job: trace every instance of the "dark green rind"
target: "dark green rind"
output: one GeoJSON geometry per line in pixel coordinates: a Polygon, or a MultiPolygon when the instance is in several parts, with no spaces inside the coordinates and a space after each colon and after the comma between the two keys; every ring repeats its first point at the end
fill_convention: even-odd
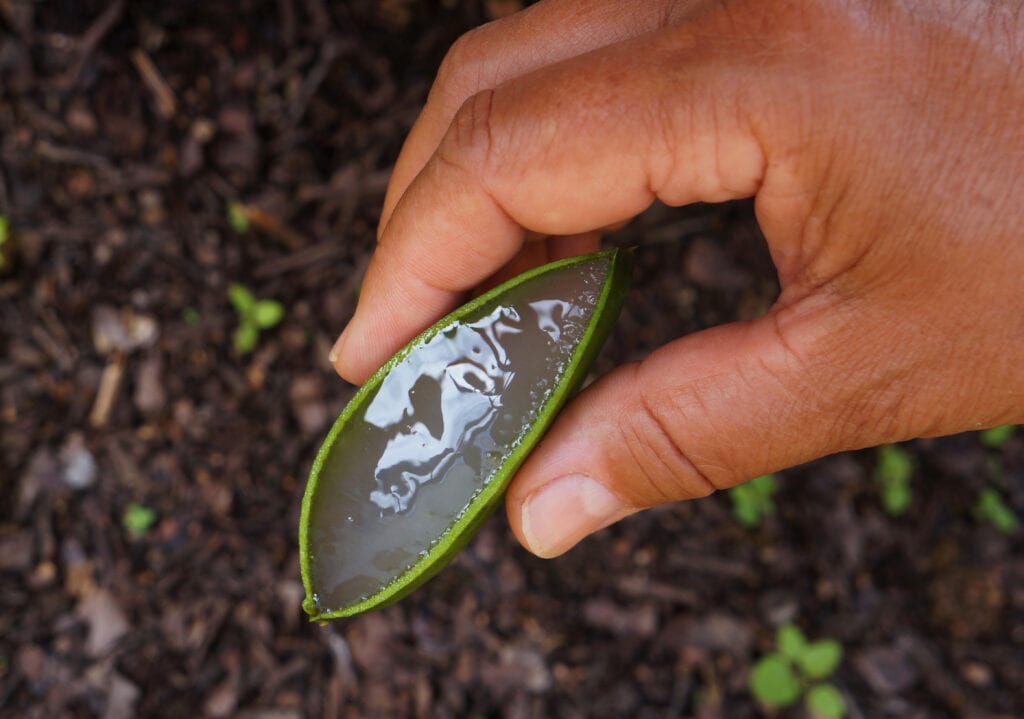
{"type": "Polygon", "coordinates": [[[554,420],[558,413],[585,380],[590,365],[602,347],[624,303],[632,268],[632,249],[613,249],[587,255],[569,258],[538,267],[509,280],[450,313],[408,343],[368,379],[341,413],[322,444],[313,463],[302,503],[299,530],[300,571],[306,596],[302,606],[312,621],[323,621],[351,616],[394,603],[416,589],[443,568],[469,541],[498,504],[508,483],[554,420]],[[352,415],[362,408],[383,379],[398,362],[435,335],[490,302],[509,289],[547,272],[592,260],[598,257],[608,257],[609,269],[594,311],[561,376],[537,414],[540,419],[532,425],[505,459],[501,467],[424,557],[376,593],[365,599],[341,608],[319,611],[311,598],[314,593],[309,568],[309,520],[320,472],[332,445],[352,415]]]}

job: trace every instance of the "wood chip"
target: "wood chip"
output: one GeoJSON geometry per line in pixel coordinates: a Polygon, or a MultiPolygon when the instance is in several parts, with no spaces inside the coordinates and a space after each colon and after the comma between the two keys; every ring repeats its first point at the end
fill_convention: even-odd
{"type": "Polygon", "coordinates": [[[108,422],[124,371],[124,359],[122,355],[116,354],[103,370],[98,391],[89,416],[89,424],[94,427],[104,427],[108,422]]]}
{"type": "Polygon", "coordinates": [[[132,61],[153,97],[155,109],[160,116],[165,119],[171,119],[176,113],[177,105],[176,96],[146,52],[140,48],[136,48],[131,54],[132,61]]]}

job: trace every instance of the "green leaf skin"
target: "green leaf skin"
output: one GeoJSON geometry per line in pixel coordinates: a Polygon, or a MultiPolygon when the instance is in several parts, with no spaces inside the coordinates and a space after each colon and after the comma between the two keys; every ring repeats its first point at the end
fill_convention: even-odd
{"type": "Polygon", "coordinates": [[[980,442],[987,447],[995,449],[1002,449],[1014,434],[1015,429],[1015,425],[1002,425],[984,430],[979,433],[980,442]]]}
{"type": "Polygon", "coordinates": [[[991,523],[998,530],[1006,534],[1013,534],[1020,526],[1020,522],[1014,512],[1004,501],[998,491],[990,487],[980,491],[974,509],[974,514],[977,519],[991,523]]]}
{"type": "Polygon", "coordinates": [[[876,469],[874,475],[880,486],[882,503],[887,513],[893,516],[899,516],[906,512],[912,500],[911,480],[913,473],[913,459],[903,448],[897,445],[883,445],[878,448],[876,469]]]}
{"type": "Polygon", "coordinates": [[[231,303],[240,316],[246,316],[256,302],[255,297],[247,288],[240,284],[236,283],[232,283],[228,288],[228,296],[231,303]]]}
{"type": "Polygon", "coordinates": [[[892,516],[899,516],[905,513],[909,508],[912,498],[912,492],[908,483],[904,482],[886,484],[882,486],[882,501],[883,507],[888,514],[892,516]]]}
{"type": "Polygon", "coordinates": [[[259,334],[259,330],[251,323],[245,322],[236,329],[234,336],[234,347],[239,354],[246,354],[251,351],[257,345],[259,334]]]}
{"type": "Polygon", "coordinates": [[[784,707],[793,705],[798,699],[800,694],[800,684],[788,661],[779,655],[773,654],[761,658],[753,667],[750,677],[750,689],[755,698],[762,704],[768,707],[784,707]]]}
{"type": "Polygon", "coordinates": [[[808,646],[806,638],[802,631],[795,624],[785,624],[779,628],[776,638],[776,647],[780,654],[792,661],[798,661],[800,657],[804,654],[808,646]]]}
{"type": "Polygon", "coordinates": [[[241,234],[247,233],[250,227],[249,220],[244,207],[239,203],[232,201],[227,204],[226,211],[226,216],[229,224],[236,233],[241,234]]]}
{"type": "Polygon", "coordinates": [[[809,644],[796,660],[798,664],[806,676],[813,679],[821,679],[830,675],[840,663],[843,653],[842,647],[835,639],[822,639],[809,644]]]}
{"type": "Polygon", "coordinates": [[[842,719],[846,714],[846,704],[842,695],[835,686],[829,683],[824,683],[813,686],[807,693],[805,699],[805,705],[810,715],[816,719],[842,719]]]}
{"type": "MultiPolygon", "coordinates": [[[[499,286],[454,311],[410,342],[373,375],[359,390],[334,424],[314,461],[303,500],[299,531],[300,567],[306,595],[303,607],[314,622],[350,616],[388,605],[404,597],[440,570],[472,537],[500,501],[508,482],[550,425],[559,411],[584,381],[589,366],[597,354],[624,302],[631,272],[632,254],[631,250],[610,250],[585,256],[570,258],[534,269],[499,286]],[[312,558],[321,550],[312,545],[312,518],[322,472],[333,448],[350,422],[357,425],[388,375],[409,355],[452,328],[458,327],[464,318],[472,317],[497,305],[503,294],[549,272],[595,262],[606,263],[604,279],[594,288],[599,294],[594,302],[592,311],[558,376],[550,378],[553,384],[531,416],[535,418],[528,424],[489,478],[445,530],[415,562],[382,587],[359,600],[340,606],[320,606],[312,558]]],[[[334,475],[334,486],[338,486],[338,475],[334,475]]]]}
{"type": "Polygon", "coordinates": [[[5,270],[7,263],[5,246],[10,238],[9,221],[5,215],[0,215],[0,270],[5,270]]]}
{"type": "Polygon", "coordinates": [[[130,533],[137,536],[144,535],[150,528],[156,520],[156,513],[151,509],[135,503],[127,505],[122,519],[122,523],[125,529],[130,533]]]}
{"type": "Polygon", "coordinates": [[[260,300],[254,306],[252,312],[252,318],[256,325],[261,329],[268,329],[274,327],[283,319],[285,311],[284,307],[278,302],[274,300],[260,300]]]}
{"type": "Polygon", "coordinates": [[[765,500],[770,500],[777,490],[777,481],[775,475],[769,474],[755,478],[749,482],[761,499],[765,500]]]}

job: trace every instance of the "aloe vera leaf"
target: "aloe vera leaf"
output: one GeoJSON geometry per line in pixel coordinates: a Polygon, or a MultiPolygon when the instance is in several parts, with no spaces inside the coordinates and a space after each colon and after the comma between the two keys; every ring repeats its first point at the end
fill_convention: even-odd
{"type": "Polygon", "coordinates": [[[580,384],[619,312],[628,286],[632,251],[611,250],[552,263],[520,275],[454,311],[407,344],[363,385],[332,427],[315,460],[303,500],[299,540],[302,577],[307,596],[302,606],[315,621],[349,616],[394,602],[409,593],[444,566],[468,541],[497,504],[509,480],[580,384]]]}

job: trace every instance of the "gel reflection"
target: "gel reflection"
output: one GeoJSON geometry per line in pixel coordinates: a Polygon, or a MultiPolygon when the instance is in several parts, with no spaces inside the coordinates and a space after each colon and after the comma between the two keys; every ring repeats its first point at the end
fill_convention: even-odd
{"type": "Polygon", "coordinates": [[[490,315],[473,323],[455,326],[433,338],[416,352],[415,360],[400,364],[386,377],[364,416],[366,422],[394,434],[388,441],[374,472],[376,486],[370,493],[369,500],[380,509],[382,514],[409,512],[419,485],[442,477],[465,444],[475,441],[494,421],[502,404],[502,397],[514,378],[502,341],[506,336],[523,333],[520,316],[513,307],[498,307],[490,315]],[[423,420],[415,417],[434,417],[436,426],[434,430],[423,420]],[[425,391],[424,382],[437,383],[435,391],[425,391]]]}
{"type": "Polygon", "coordinates": [[[483,309],[426,341],[393,367],[359,415],[353,415],[324,460],[310,527],[318,554],[309,558],[320,591],[315,599],[321,609],[349,605],[381,589],[419,559],[457,518],[492,477],[506,455],[516,446],[561,374],[593,312],[606,267],[598,260],[581,264],[571,273],[538,277],[529,287],[512,289],[501,306],[483,309]]]}

